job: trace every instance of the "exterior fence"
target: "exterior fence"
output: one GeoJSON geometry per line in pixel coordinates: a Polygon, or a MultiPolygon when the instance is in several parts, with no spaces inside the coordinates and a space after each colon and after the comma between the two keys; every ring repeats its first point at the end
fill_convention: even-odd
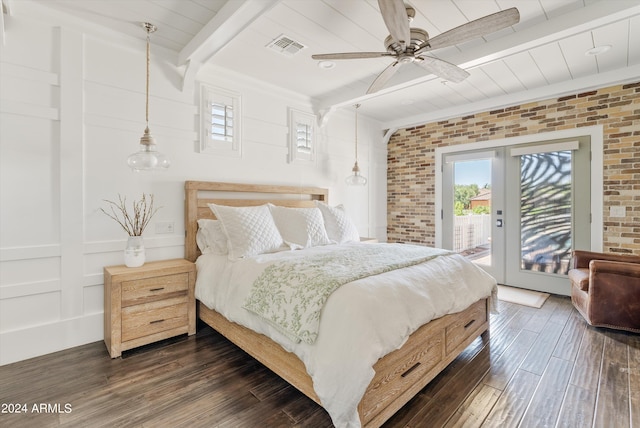
{"type": "Polygon", "coordinates": [[[455,216],[454,225],[454,251],[459,252],[488,244],[490,242],[491,230],[491,214],[468,214],[470,215],[455,216]]]}

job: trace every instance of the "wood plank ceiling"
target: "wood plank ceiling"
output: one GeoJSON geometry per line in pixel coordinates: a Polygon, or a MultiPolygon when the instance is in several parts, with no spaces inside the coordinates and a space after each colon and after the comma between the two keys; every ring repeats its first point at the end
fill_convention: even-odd
{"type": "Polygon", "coordinates": [[[425,29],[431,37],[480,17],[516,6],[522,16],[518,24],[470,42],[430,52],[434,56],[459,65],[472,75],[459,85],[444,81],[411,64],[402,68],[379,94],[365,95],[366,89],[391,60],[387,58],[336,61],[332,69],[322,69],[310,55],[318,53],[362,51],[384,51],[383,41],[388,32],[380,15],[377,0],[23,0],[3,0],[19,13],[19,2],[34,1],[79,16],[83,19],[137,38],[145,38],[136,23],[148,20],[159,27],[152,42],[176,52],[176,66],[188,65],[187,72],[195,79],[199,68],[208,64],[249,76],[265,83],[310,97],[320,114],[362,103],[361,112],[383,123],[386,127],[395,128],[552,96],[635,80],[640,76],[640,3],[636,0],[409,0],[417,12],[411,26],[425,29]],[[293,56],[278,53],[266,46],[283,33],[306,47],[293,56]],[[597,56],[584,54],[588,49],[610,45],[610,51],[597,56]]]}

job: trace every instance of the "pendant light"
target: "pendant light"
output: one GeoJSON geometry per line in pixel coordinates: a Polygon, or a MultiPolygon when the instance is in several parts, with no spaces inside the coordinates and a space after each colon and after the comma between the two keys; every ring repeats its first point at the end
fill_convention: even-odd
{"type": "Polygon", "coordinates": [[[356,186],[362,186],[366,185],[367,181],[365,177],[360,174],[360,169],[358,165],[358,109],[361,105],[356,103],[355,108],[355,163],[352,169],[353,174],[347,177],[345,181],[346,181],[347,185],[356,186]]]}
{"type": "Polygon", "coordinates": [[[157,151],[154,137],[150,134],[149,127],[149,80],[150,58],[150,34],[158,30],[155,25],[146,22],[141,24],[147,34],[146,43],[146,111],[145,120],[146,118],[146,127],[143,135],[140,139],[139,151],[129,156],[127,160],[128,165],[135,172],[166,169],[170,166],[170,161],[162,154],[157,151]]]}

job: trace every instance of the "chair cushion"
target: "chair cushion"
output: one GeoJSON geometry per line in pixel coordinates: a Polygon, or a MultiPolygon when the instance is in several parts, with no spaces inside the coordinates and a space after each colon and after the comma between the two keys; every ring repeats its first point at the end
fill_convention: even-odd
{"type": "Polygon", "coordinates": [[[588,292],[589,288],[589,268],[579,268],[577,269],[571,269],[568,273],[569,278],[571,282],[577,285],[580,290],[588,292]]]}

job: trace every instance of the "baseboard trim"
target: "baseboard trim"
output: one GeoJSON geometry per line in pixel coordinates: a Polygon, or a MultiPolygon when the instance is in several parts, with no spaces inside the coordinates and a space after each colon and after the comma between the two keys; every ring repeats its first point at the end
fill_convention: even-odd
{"type": "Polygon", "coordinates": [[[0,333],[0,366],[40,356],[97,341],[103,340],[103,313],[95,313],[76,318],[64,320],[48,324],[30,327],[23,329],[0,333]]]}

